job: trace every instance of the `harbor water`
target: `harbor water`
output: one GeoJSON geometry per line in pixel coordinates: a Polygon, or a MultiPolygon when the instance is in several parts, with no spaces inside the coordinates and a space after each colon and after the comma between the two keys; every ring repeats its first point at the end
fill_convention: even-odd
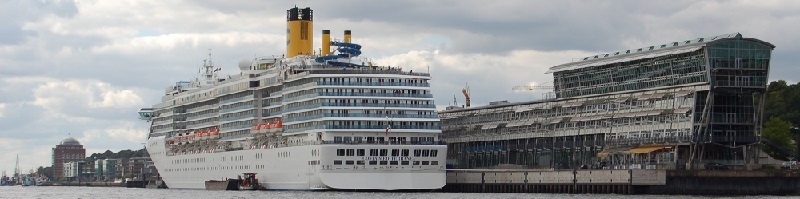
{"type": "MultiPolygon", "coordinates": [[[[379,198],[383,199],[396,198],[422,198],[483,199],[518,198],[551,199],[565,198],[576,199],[586,199],[607,198],[612,199],[667,198],[719,198],[712,196],[661,195],[627,195],[605,194],[549,194],[527,193],[455,193],[421,192],[406,193],[402,192],[351,192],[329,191],[217,191],[195,190],[165,189],[148,189],[113,187],[72,187],[50,186],[30,187],[14,186],[0,186],[0,198],[40,198],[44,199],[55,198],[101,198],[105,199],[122,198],[152,199],[161,198],[187,198],[200,199],[207,198],[211,199],[236,198],[329,198],[356,199],[366,199],[379,198]]],[[[738,196],[729,198],[794,198],[786,196],[738,196]]]]}

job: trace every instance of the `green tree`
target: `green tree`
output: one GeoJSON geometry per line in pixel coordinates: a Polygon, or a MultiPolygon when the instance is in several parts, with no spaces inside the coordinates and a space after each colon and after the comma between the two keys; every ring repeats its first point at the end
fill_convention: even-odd
{"type": "Polygon", "coordinates": [[[788,158],[784,153],[787,153],[793,154],[794,148],[795,148],[792,143],[792,138],[790,134],[790,129],[793,126],[788,122],[783,120],[777,117],[773,117],[767,122],[762,134],[762,138],[766,141],[771,143],[774,145],[762,145],[762,149],[768,154],[774,158],[784,160],[788,160],[788,158]]]}
{"type": "Polygon", "coordinates": [[[800,126],[800,102],[800,84],[787,85],[787,82],[780,80],[772,82],[768,85],[765,106],[765,118],[770,118],[777,117],[790,123],[795,126],[800,126]]]}

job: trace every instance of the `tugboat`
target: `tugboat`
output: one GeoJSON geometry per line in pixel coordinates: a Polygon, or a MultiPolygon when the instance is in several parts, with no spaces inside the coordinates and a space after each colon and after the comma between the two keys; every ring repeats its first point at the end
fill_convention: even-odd
{"type": "Polygon", "coordinates": [[[259,182],[257,178],[256,177],[256,173],[243,173],[244,177],[245,178],[240,180],[240,189],[243,190],[262,190],[266,188],[259,184],[259,182]]]}
{"type": "Polygon", "coordinates": [[[256,176],[256,173],[243,173],[244,178],[240,175],[237,179],[215,180],[211,180],[205,181],[205,189],[208,190],[265,190],[265,187],[260,184],[256,176]]]}
{"type": "Polygon", "coordinates": [[[5,171],[3,171],[2,176],[1,178],[0,176],[0,186],[13,186],[15,184],[13,180],[9,177],[7,176],[5,171]]]}

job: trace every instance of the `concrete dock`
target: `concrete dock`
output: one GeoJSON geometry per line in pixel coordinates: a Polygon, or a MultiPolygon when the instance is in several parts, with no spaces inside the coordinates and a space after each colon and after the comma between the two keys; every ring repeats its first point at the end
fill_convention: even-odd
{"type": "Polygon", "coordinates": [[[778,170],[774,171],[714,171],[702,170],[692,171],[631,169],[625,170],[506,170],[484,169],[455,169],[447,171],[447,184],[442,190],[446,192],[507,193],[604,193],[627,194],[681,194],[704,195],[795,195],[800,194],[800,176],[798,172],[778,170]]]}

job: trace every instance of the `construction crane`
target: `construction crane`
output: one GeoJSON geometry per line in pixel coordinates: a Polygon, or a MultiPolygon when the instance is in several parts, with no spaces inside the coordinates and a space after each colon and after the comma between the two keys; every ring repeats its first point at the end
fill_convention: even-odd
{"type": "Polygon", "coordinates": [[[467,83],[465,83],[466,87],[462,89],[462,92],[465,97],[465,107],[470,107],[470,89],[467,83]]]}

